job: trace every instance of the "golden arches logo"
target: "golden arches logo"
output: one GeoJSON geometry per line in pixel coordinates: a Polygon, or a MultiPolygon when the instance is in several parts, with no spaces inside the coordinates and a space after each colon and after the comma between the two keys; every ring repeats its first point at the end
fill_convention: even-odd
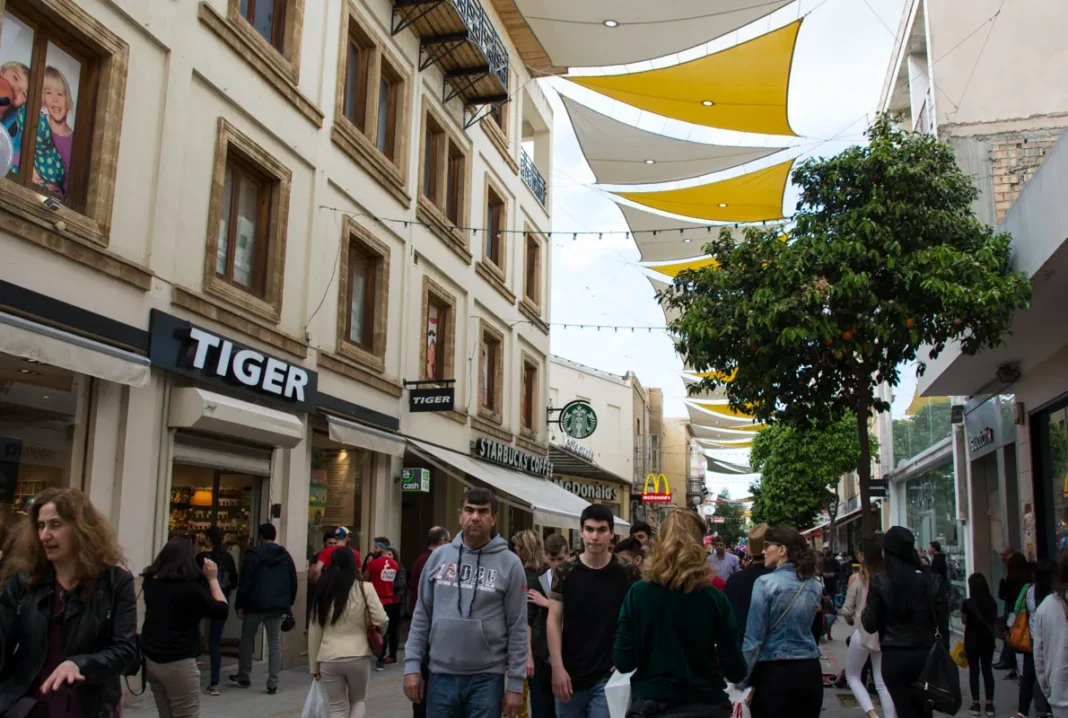
{"type": "Polygon", "coordinates": [[[659,474],[651,473],[646,476],[642,494],[642,501],[648,503],[670,503],[672,495],[669,482],[665,474],[659,474]],[[663,492],[661,492],[661,482],[663,482],[663,492]],[[652,491],[650,491],[650,482],[652,485],[652,491]]]}

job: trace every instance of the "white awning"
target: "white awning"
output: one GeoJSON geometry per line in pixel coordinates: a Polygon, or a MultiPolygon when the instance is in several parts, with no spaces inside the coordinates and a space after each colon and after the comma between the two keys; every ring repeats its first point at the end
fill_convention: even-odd
{"type": "Polygon", "coordinates": [[[0,352],[26,359],[30,359],[78,373],[129,386],[143,387],[148,384],[151,370],[149,360],[145,357],[71,333],[40,324],[14,315],[0,312],[0,352]]]}
{"type": "Polygon", "coordinates": [[[329,438],[339,443],[368,450],[374,452],[396,457],[403,457],[406,450],[406,442],[403,437],[340,418],[327,415],[329,438]]]}
{"type": "Polygon", "coordinates": [[[555,66],[603,66],[627,64],[658,58],[707,43],[786,6],[792,0],[718,0],[712,3],[707,0],[661,0],[657,2],[622,2],[618,0],[515,0],[515,4],[555,66]]]}
{"type": "Polygon", "coordinates": [[[304,422],[296,416],[195,387],[174,388],[170,394],[169,426],[173,428],[185,428],[217,435],[230,436],[258,443],[287,448],[292,448],[301,442],[305,435],[304,422]]]}
{"type": "MultiPolygon", "coordinates": [[[[534,514],[534,524],[579,530],[579,519],[588,502],[547,480],[474,459],[466,455],[415,440],[409,440],[409,446],[444,470],[454,474],[458,480],[465,481],[466,474],[493,487],[507,495],[498,499],[534,514]]],[[[630,525],[617,518],[616,523],[620,525],[630,525]]]]}
{"type": "Polygon", "coordinates": [[[647,131],[617,120],[561,95],[564,106],[570,117],[578,142],[598,182],[610,184],[651,184],[689,179],[721,171],[767,157],[782,148],[740,147],[691,142],[647,131]]]}
{"type": "Polygon", "coordinates": [[[737,242],[742,238],[742,230],[727,225],[703,224],[673,218],[648,212],[622,203],[618,203],[643,261],[649,262],[682,260],[691,258],[700,253],[705,244],[716,238],[724,228],[729,228],[737,242]],[[652,234],[655,229],[656,235],[652,234]]]}

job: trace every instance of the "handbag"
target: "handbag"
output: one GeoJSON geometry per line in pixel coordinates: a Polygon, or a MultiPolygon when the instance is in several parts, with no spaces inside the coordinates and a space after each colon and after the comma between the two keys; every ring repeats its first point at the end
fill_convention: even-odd
{"type": "Polygon", "coordinates": [[[283,632],[289,632],[295,627],[296,623],[295,617],[291,610],[283,614],[280,629],[283,632]]]}
{"type": "Polygon", "coordinates": [[[360,588],[365,604],[365,613],[367,624],[366,632],[368,644],[372,654],[377,658],[381,656],[384,648],[384,639],[376,625],[372,621],[364,585],[360,582],[360,588]]]}
{"type": "Polygon", "coordinates": [[[1014,612],[1014,620],[1006,638],[1006,642],[1015,649],[1021,652],[1032,653],[1032,639],[1029,624],[1029,612],[1027,608],[1026,595],[1033,584],[1028,584],[1023,589],[1018,597],[1014,612]]]}
{"type": "Polygon", "coordinates": [[[938,621],[933,602],[928,591],[928,601],[934,626],[935,640],[928,654],[918,680],[912,683],[912,694],[915,699],[923,704],[928,711],[933,710],[953,716],[960,710],[962,699],[958,667],[942,642],[942,635],[937,623],[938,621]]]}

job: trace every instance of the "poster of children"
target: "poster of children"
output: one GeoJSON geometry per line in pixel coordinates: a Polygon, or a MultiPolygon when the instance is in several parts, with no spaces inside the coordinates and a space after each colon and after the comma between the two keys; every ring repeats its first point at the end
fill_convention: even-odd
{"type": "Polygon", "coordinates": [[[31,96],[39,96],[41,105],[36,129],[36,139],[31,151],[33,164],[32,183],[61,198],[67,195],[71,176],[74,144],[75,118],[82,66],[80,61],[51,42],[47,42],[44,67],[31,67],[36,38],[34,29],[7,11],[3,17],[3,31],[0,37],[0,77],[10,88],[10,103],[0,114],[0,125],[11,135],[14,147],[14,162],[11,172],[18,176],[21,157],[26,146],[23,137],[27,121],[27,105],[31,96]]]}
{"type": "Polygon", "coordinates": [[[439,310],[438,306],[431,303],[428,306],[427,315],[426,364],[425,373],[427,378],[438,378],[437,353],[439,310]]]}

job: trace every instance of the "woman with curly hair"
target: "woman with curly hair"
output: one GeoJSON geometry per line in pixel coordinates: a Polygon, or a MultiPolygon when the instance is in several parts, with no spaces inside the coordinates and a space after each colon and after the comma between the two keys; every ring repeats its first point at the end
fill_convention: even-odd
{"type": "Polygon", "coordinates": [[[823,689],[819,650],[812,629],[813,619],[821,608],[821,587],[816,578],[816,556],[804,537],[793,527],[771,527],[765,534],[764,563],[772,571],[756,580],[742,650],[747,663],[748,679],[754,690],[751,707],[753,718],[777,718],[788,715],[794,718],[818,718],[822,709],[823,689]]]}
{"type": "Polygon", "coordinates": [[[738,630],[730,604],[725,595],[711,586],[707,557],[702,541],[706,528],[702,519],[693,511],[677,509],[661,524],[659,536],[643,566],[643,580],[633,585],[625,599],[620,613],[614,648],[615,668],[621,672],[635,671],[631,679],[632,704],[627,716],[658,716],[682,713],[710,718],[729,718],[732,705],[727,697],[725,679],[736,683],[745,677],[745,664],[739,648],[738,630]]]}
{"type": "Polygon", "coordinates": [[[20,526],[4,566],[7,582],[0,604],[0,715],[73,715],[101,718],[118,715],[121,696],[120,676],[136,668],[139,660],[136,636],[137,613],[132,574],[123,567],[123,556],[112,527],[78,488],[48,489],[35,497],[27,518],[20,526]]]}

